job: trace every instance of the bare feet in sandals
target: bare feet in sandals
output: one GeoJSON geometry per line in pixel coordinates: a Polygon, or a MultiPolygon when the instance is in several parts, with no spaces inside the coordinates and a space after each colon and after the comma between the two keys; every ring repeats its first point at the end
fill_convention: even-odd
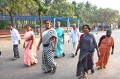
{"type": "Polygon", "coordinates": [[[103,68],[105,69],[107,67],[104,66],[103,68]]]}
{"type": "Polygon", "coordinates": [[[98,70],[102,69],[102,67],[98,67],[98,70]]]}
{"type": "Polygon", "coordinates": [[[81,77],[78,77],[78,79],[83,79],[83,76],[79,76],[81,77]]]}

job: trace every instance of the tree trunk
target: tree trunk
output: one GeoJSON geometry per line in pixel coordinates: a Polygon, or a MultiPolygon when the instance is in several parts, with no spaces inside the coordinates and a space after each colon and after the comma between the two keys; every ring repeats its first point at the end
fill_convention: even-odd
{"type": "Polygon", "coordinates": [[[40,36],[42,36],[42,16],[39,12],[39,16],[40,24],[40,36]]]}
{"type": "Polygon", "coordinates": [[[12,25],[13,24],[14,25],[12,13],[10,11],[9,13],[12,25]]]}

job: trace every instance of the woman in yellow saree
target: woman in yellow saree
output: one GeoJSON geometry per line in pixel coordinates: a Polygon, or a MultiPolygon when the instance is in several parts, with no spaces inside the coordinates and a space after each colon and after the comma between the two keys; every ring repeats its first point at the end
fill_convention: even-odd
{"type": "Polygon", "coordinates": [[[113,37],[111,37],[112,30],[111,32],[111,30],[107,30],[106,35],[104,35],[100,38],[98,46],[99,46],[99,49],[100,55],[98,59],[98,62],[96,62],[96,65],[98,68],[98,70],[104,68],[106,68],[106,64],[107,65],[110,53],[110,50],[112,46],[112,50],[111,54],[113,54],[114,48],[114,41],[113,37]],[[99,66],[100,67],[98,67],[98,66],[99,66]]]}

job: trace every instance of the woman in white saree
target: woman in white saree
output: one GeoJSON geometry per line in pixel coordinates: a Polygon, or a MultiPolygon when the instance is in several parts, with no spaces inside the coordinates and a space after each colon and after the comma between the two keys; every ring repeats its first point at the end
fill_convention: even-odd
{"type": "Polygon", "coordinates": [[[50,20],[46,20],[45,23],[45,29],[42,33],[42,35],[39,42],[38,47],[38,51],[39,49],[40,44],[41,46],[41,42],[43,47],[42,58],[42,63],[41,67],[42,65],[42,70],[46,73],[52,72],[54,74],[56,71],[56,66],[57,68],[56,63],[55,61],[54,63],[54,52],[56,48],[57,42],[57,34],[55,29],[53,28],[52,27],[51,21],[50,20]]]}

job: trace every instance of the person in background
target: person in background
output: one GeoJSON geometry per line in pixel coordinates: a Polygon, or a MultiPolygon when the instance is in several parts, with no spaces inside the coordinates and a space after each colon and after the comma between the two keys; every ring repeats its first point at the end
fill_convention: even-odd
{"type": "Polygon", "coordinates": [[[56,25],[56,29],[58,40],[56,49],[54,54],[55,54],[54,58],[59,58],[57,57],[63,56],[64,58],[65,54],[63,50],[64,38],[64,31],[60,26],[60,22],[58,21],[56,25]]]}
{"type": "Polygon", "coordinates": [[[9,27],[11,35],[12,42],[13,46],[14,56],[13,60],[17,60],[15,59],[20,58],[18,47],[19,43],[20,45],[20,40],[21,38],[19,33],[17,29],[15,29],[13,24],[9,24],[9,27]]]}
{"type": "Polygon", "coordinates": [[[26,29],[27,29],[26,33],[24,35],[24,41],[25,39],[23,47],[25,49],[24,56],[24,64],[28,66],[30,66],[37,63],[38,62],[36,58],[34,57],[36,57],[37,49],[36,43],[35,40],[35,36],[32,30],[30,29],[32,29],[31,25],[26,25],[26,29]]]}
{"type": "Polygon", "coordinates": [[[42,70],[46,73],[51,73],[52,71],[53,75],[56,71],[57,65],[55,61],[54,60],[54,53],[56,49],[57,43],[57,35],[56,31],[52,26],[52,24],[50,20],[46,20],[45,23],[45,29],[42,33],[42,35],[39,42],[37,50],[38,49],[39,51],[39,47],[41,44],[41,42],[43,47],[42,58],[42,63],[41,67],[42,65],[42,70]]]}
{"type": "Polygon", "coordinates": [[[68,44],[72,38],[73,48],[72,58],[73,57],[75,56],[75,52],[77,47],[80,36],[80,32],[79,31],[76,27],[76,24],[72,24],[74,25],[71,25],[73,29],[70,34],[69,37],[68,44]]]}
{"type": "Polygon", "coordinates": [[[94,66],[93,59],[93,54],[95,50],[95,48],[96,48],[98,56],[99,56],[99,51],[98,50],[96,41],[93,34],[89,33],[91,31],[91,27],[90,29],[89,25],[83,25],[82,29],[84,33],[84,34],[81,35],[80,38],[79,44],[78,44],[75,55],[77,56],[78,51],[80,48],[79,58],[77,66],[77,69],[76,76],[80,76],[79,77],[78,79],[86,78],[86,73],[88,73],[88,70],[91,70],[91,73],[95,73],[94,72],[93,64],[94,66]]]}
{"type": "Polygon", "coordinates": [[[107,30],[106,33],[106,35],[104,35],[100,38],[98,46],[99,46],[99,49],[100,55],[97,62],[96,63],[97,68],[98,66],[98,70],[104,68],[106,68],[106,64],[107,65],[110,54],[110,50],[112,46],[112,50],[111,55],[113,54],[114,50],[114,40],[112,36],[111,37],[112,31],[111,30],[107,30]]]}

